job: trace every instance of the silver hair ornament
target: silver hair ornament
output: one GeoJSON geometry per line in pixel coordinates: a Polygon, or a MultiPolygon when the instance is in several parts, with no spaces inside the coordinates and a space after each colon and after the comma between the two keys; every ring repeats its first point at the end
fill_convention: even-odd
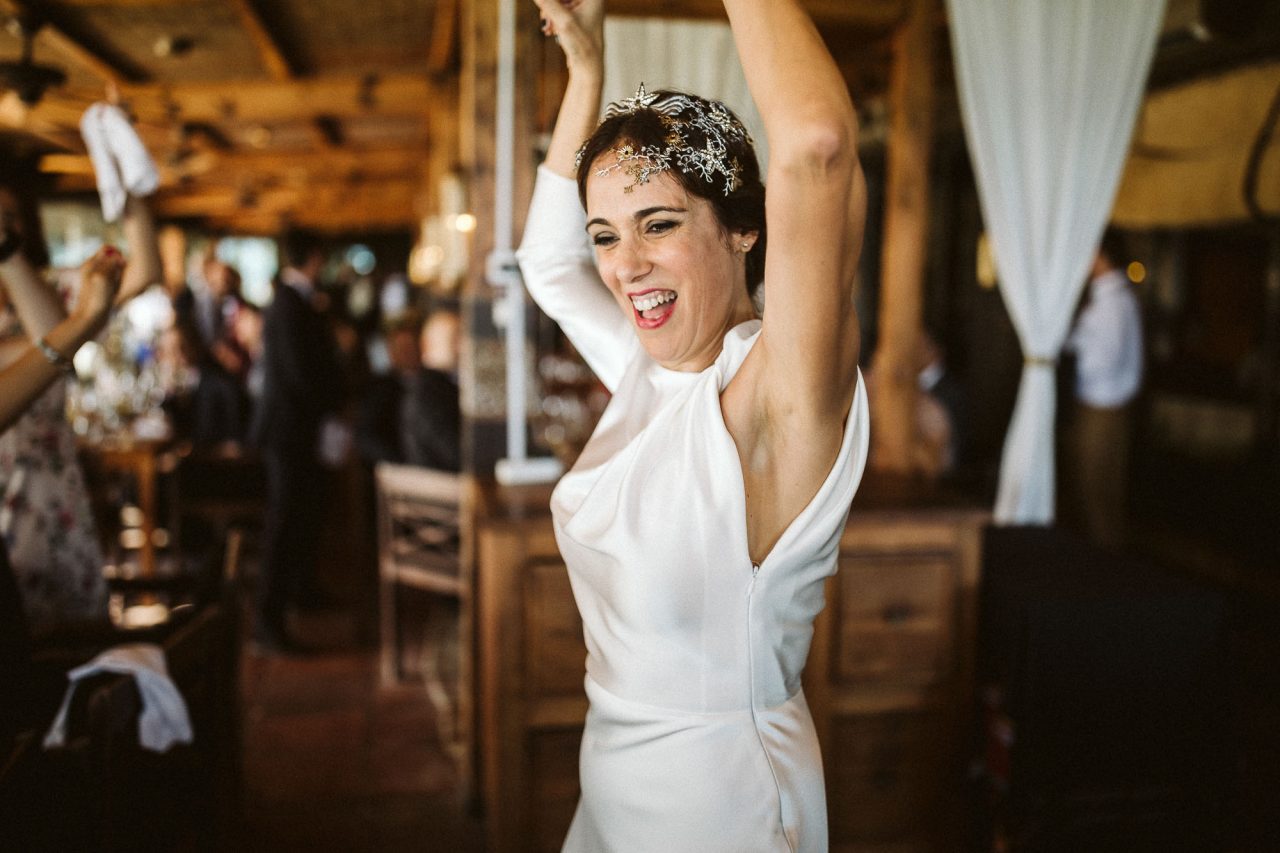
{"type": "MultiPolygon", "coordinates": [[[[727,197],[741,186],[741,164],[728,153],[730,141],[752,144],[750,134],[723,104],[715,101],[702,101],[680,93],[661,95],[648,93],[641,82],[635,96],[611,103],[605,111],[604,120],[645,110],[658,113],[667,132],[663,147],[648,145],[639,147],[626,143],[612,149],[616,163],[595,171],[595,176],[602,177],[620,169],[635,180],[623,190],[630,193],[637,185],[647,184],[651,177],[674,168],[714,185],[720,177],[723,181],[722,193],[727,197]],[[705,136],[705,144],[700,149],[690,144],[688,131],[691,127],[705,136]]],[[[586,146],[577,153],[575,165],[580,167],[586,146]]]]}

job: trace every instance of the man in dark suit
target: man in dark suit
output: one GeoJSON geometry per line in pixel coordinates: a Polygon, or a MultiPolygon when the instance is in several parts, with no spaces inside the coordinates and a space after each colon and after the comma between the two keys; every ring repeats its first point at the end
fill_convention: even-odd
{"type": "Polygon", "coordinates": [[[386,336],[392,371],[371,384],[361,407],[357,440],[362,457],[370,463],[385,461],[457,472],[461,467],[461,458],[459,389],[455,377],[460,330],[459,315],[453,310],[437,309],[424,324],[409,316],[392,325],[386,336]]]}
{"type": "Polygon", "coordinates": [[[264,551],[258,599],[257,639],[267,650],[288,650],[291,646],[285,623],[286,608],[314,591],[314,567],[322,505],[323,474],[317,452],[321,423],[340,403],[342,381],[333,338],[325,318],[315,306],[317,278],[325,259],[319,243],[311,236],[300,232],[287,235],[280,241],[283,265],[276,284],[274,297],[263,318],[263,393],[253,421],[252,438],[260,449],[267,477],[267,508],[264,533],[264,551]]]}

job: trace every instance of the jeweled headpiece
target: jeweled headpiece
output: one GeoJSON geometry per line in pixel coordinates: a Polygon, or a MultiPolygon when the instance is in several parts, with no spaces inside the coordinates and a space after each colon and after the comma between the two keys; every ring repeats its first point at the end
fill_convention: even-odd
{"type": "MultiPolygon", "coordinates": [[[[720,102],[697,99],[681,93],[649,94],[641,82],[635,96],[611,103],[605,110],[604,120],[645,110],[657,113],[666,133],[663,146],[622,144],[612,149],[616,162],[595,172],[600,177],[620,169],[635,180],[624,189],[628,193],[637,185],[646,184],[654,175],[676,168],[685,173],[695,175],[711,185],[723,180],[722,192],[727,197],[741,186],[741,164],[730,153],[729,142],[752,144],[750,135],[740,121],[720,102]],[[706,141],[699,147],[691,142],[690,129],[700,132],[706,141]]],[[[576,165],[580,167],[586,146],[578,152],[576,165]]]]}

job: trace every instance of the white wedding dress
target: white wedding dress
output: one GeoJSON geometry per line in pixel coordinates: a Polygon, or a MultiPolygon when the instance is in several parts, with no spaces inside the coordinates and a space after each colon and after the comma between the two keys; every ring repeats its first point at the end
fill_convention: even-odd
{"type": "Polygon", "coordinates": [[[699,374],[668,371],[652,361],[594,271],[574,182],[541,169],[519,258],[530,292],[565,331],[614,396],[584,452],[553,493],[555,531],[582,618],[588,652],[586,690],[590,703],[580,754],[581,799],[563,849],[575,853],[714,853],[826,851],[828,829],[819,745],[800,684],[826,577],[834,572],[840,535],[867,456],[868,426],[865,392],[859,382],[836,461],[814,498],[785,531],[761,566],[753,566],[747,547],[745,494],[738,453],[721,415],[720,396],[757,338],[760,322],[751,320],[727,332],[717,362],[699,374]]]}

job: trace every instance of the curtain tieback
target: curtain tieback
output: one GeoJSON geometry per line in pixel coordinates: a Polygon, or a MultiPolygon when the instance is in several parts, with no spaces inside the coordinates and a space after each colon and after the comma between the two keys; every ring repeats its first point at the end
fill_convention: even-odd
{"type": "Polygon", "coordinates": [[[1024,359],[1024,367],[1043,367],[1051,369],[1056,369],[1058,359],[1038,356],[1026,356],[1024,359]]]}

